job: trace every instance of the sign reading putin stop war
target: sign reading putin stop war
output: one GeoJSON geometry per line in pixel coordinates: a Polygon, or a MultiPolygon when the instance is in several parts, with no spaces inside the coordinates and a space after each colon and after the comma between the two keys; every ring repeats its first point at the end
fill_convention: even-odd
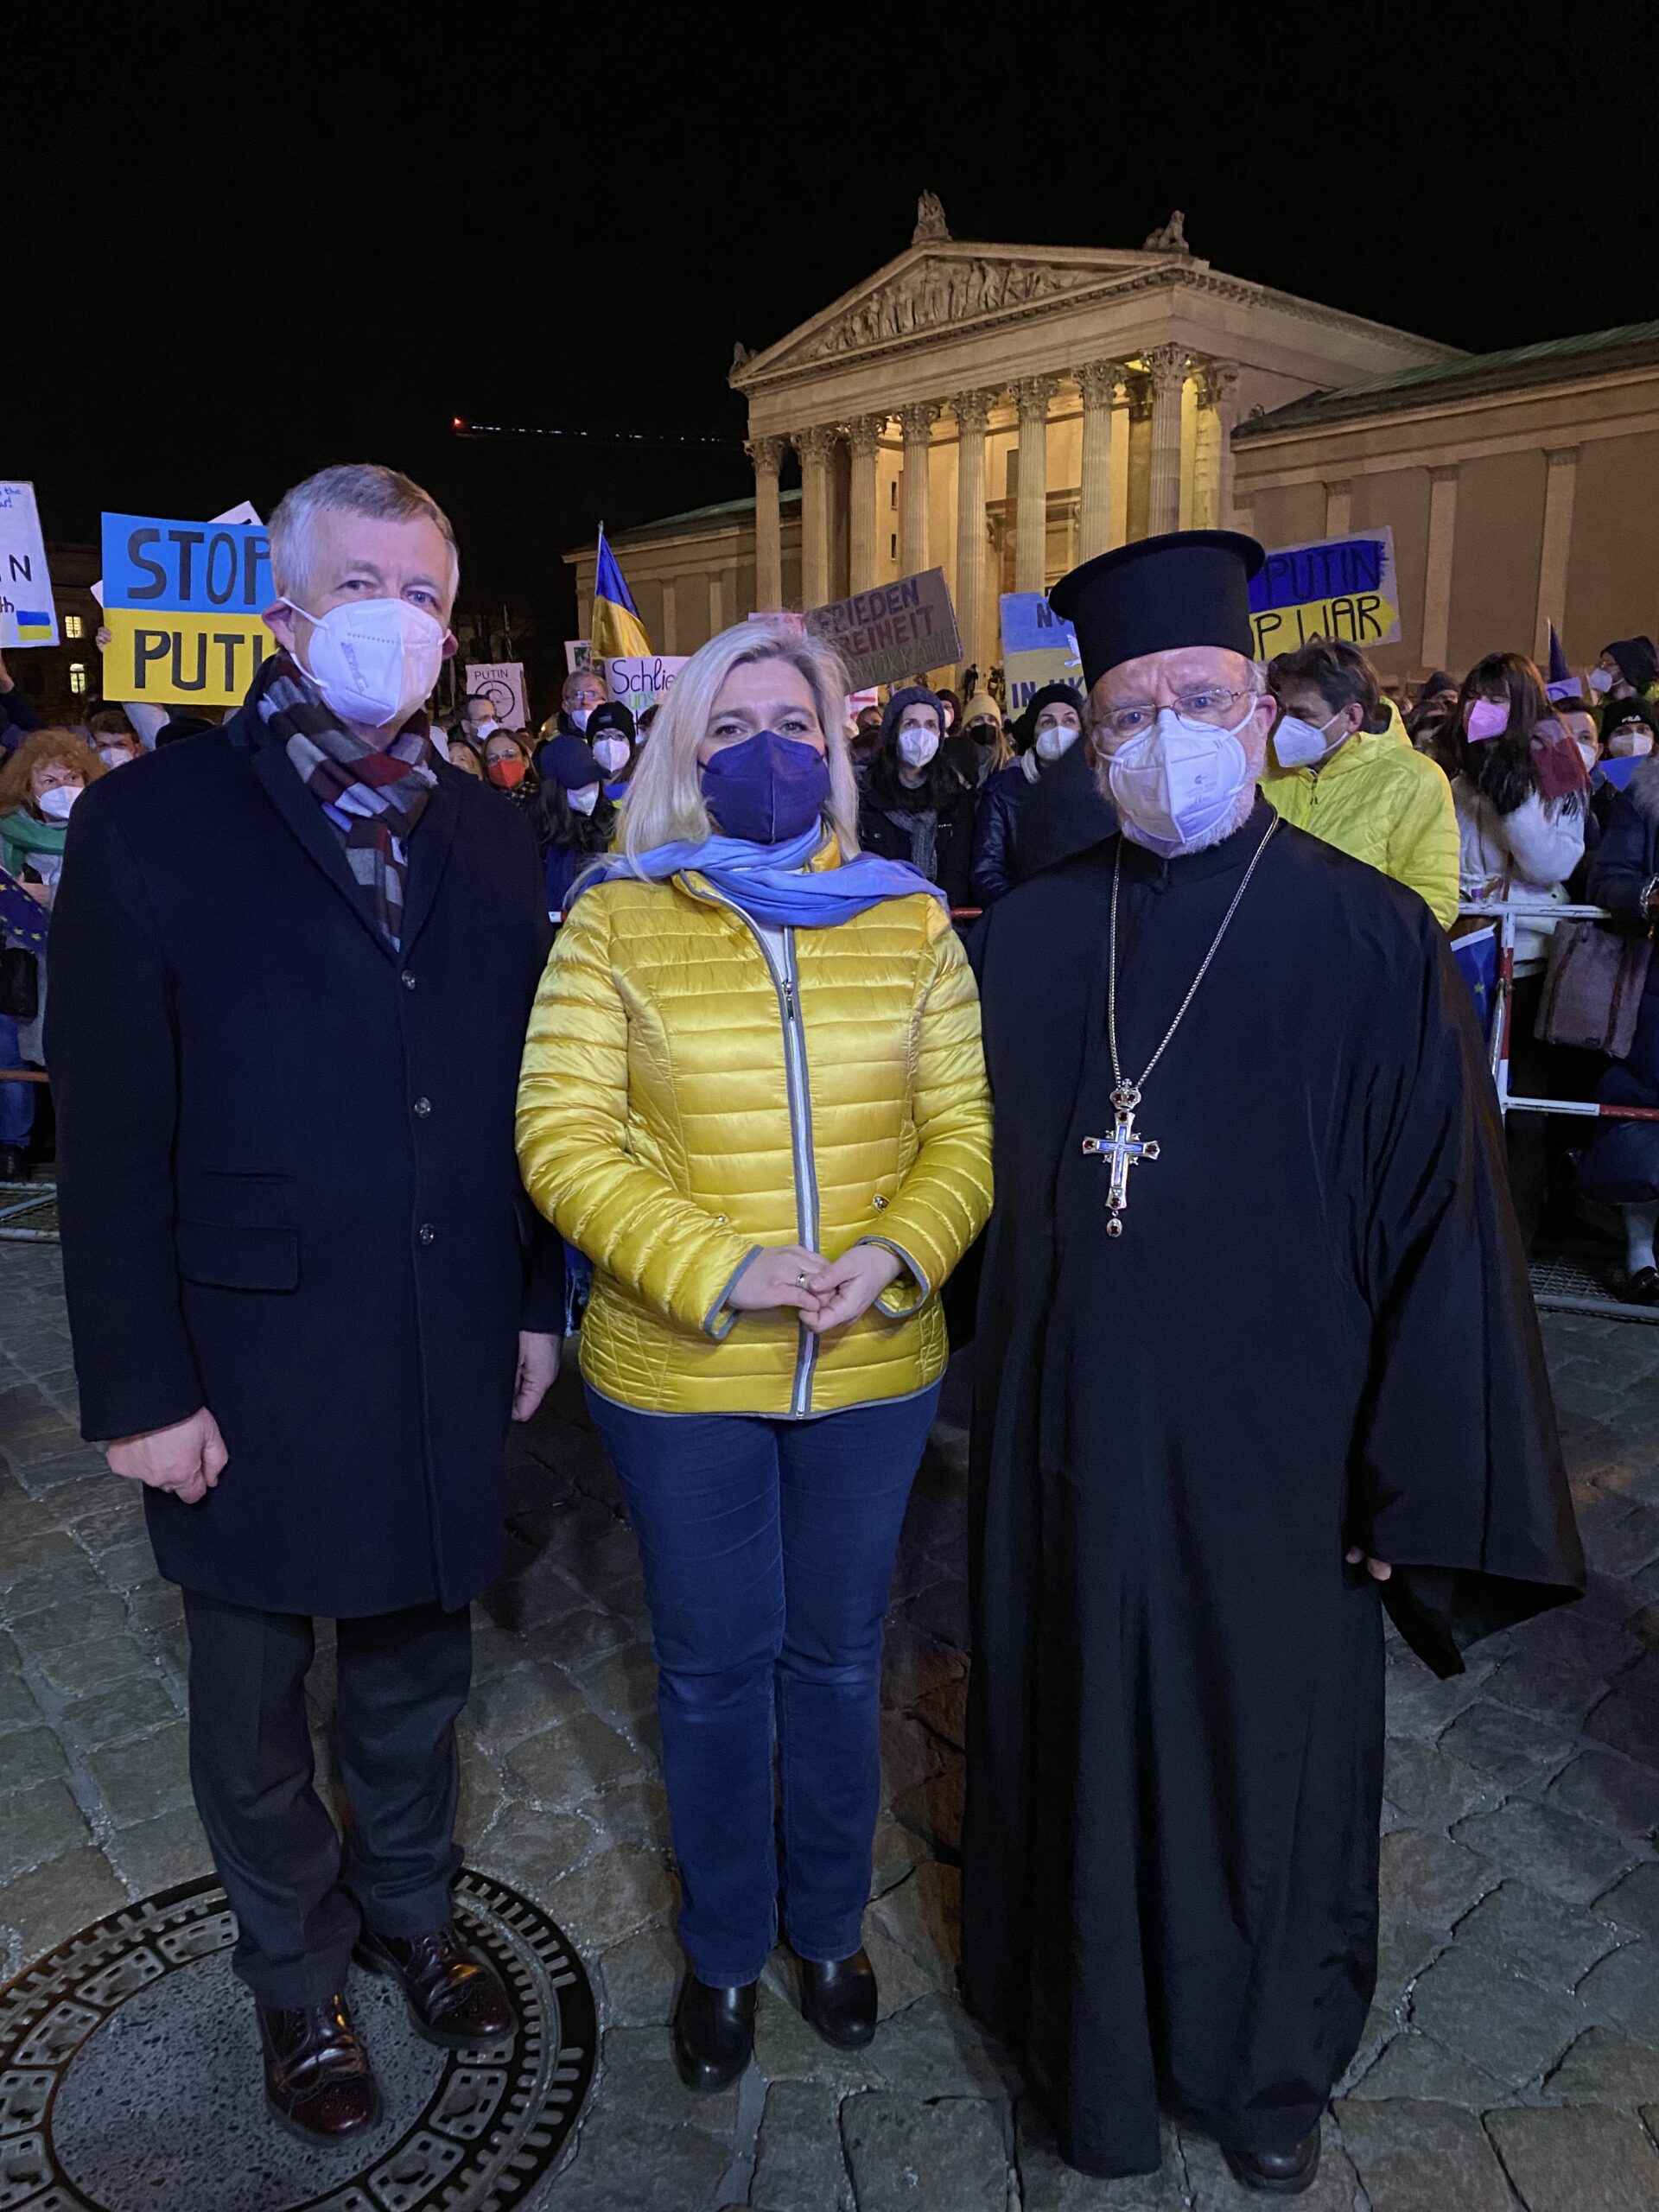
{"type": "Polygon", "coordinates": [[[259,616],[276,598],[270,563],[268,531],[259,524],[203,523],[105,512],[102,519],[105,623],[111,634],[101,677],[105,696],[123,701],[219,706],[240,703],[263,660],[279,648],[259,616]]]}
{"type": "Polygon", "coordinates": [[[1249,601],[1257,658],[1267,659],[1317,639],[1344,640],[1365,650],[1397,640],[1402,636],[1392,529],[1382,526],[1337,537],[1268,550],[1263,567],[1249,584],[1249,601]]]}
{"type": "Polygon", "coordinates": [[[944,569],[937,567],[808,611],[804,617],[805,630],[835,645],[848,670],[854,690],[894,682],[910,674],[954,665],[963,657],[956,619],[944,569]]]}

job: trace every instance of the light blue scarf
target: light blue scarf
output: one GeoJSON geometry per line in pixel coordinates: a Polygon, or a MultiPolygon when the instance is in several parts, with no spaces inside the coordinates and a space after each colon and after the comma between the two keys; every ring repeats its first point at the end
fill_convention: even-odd
{"type": "Polygon", "coordinates": [[[824,831],[817,824],[791,842],[766,847],[716,836],[698,842],[666,844],[634,857],[608,855],[588,880],[593,882],[630,879],[661,882],[678,874],[696,873],[753,923],[767,927],[834,928],[888,899],[927,893],[948,905],[944,893],[909,865],[865,854],[833,868],[802,873],[823,845],[824,831]]]}

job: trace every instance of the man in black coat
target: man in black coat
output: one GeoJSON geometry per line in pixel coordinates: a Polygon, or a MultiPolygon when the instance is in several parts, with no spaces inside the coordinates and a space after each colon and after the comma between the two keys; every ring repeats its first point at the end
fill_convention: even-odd
{"type": "Polygon", "coordinates": [[[377,2116],[375,2082],[341,1996],[351,1958],[401,1979],[416,2025],[432,2040],[462,2048],[512,2031],[512,2005],[493,1971],[460,1949],[451,1925],[457,1717],[470,1686],[469,1602],[497,1573],[503,1535],[502,1448],[509,1417],[529,1418],[556,1372],[563,1265],[518,1184],[512,1124],[523,1033],[549,940],[539,865],[524,816],[438,759],[423,709],[446,650],[458,568],[451,526],[426,493],[390,469],[329,468],[287,495],[271,522],[276,653],[226,725],[109,777],[78,805],[53,933],[48,1049],[57,1099],[63,1252],[86,1436],[104,1444],[113,1471],[141,1482],[159,1569],[182,1587],[190,1637],[191,1760],[198,1808],[241,1929],[234,1965],[257,1999],[271,2106],[312,2140],[356,2133],[377,2116]],[[337,1747],[353,1817],[343,1847],[314,1788],[303,1690],[317,1615],[338,1621],[337,1747]]]}

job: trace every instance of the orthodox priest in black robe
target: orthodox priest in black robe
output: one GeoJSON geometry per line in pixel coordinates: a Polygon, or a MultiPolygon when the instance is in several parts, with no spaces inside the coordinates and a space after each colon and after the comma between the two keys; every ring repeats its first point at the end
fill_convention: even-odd
{"type": "Polygon", "coordinates": [[[1465,1643],[1576,1595],[1583,1576],[1536,1323],[1505,1182],[1502,1140],[1470,997],[1430,911],[1415,893],[1275,818],[1255,789],[1274,711],[1252,665],[1247,585],[1262,549],[1230,533],[1196,532],[1140,542],[1075,570],[1052,594],[1080,633],[1093,746],[1127,831],[1017,887],[987,917],[978,957],[996,1125],[996,1191],[978,1317],[973,1476],[974,1647],[964,1857],[964,1973],[969,2003],[1014,2050],[1069,2160],[1103,2177],[1157,2169],[1160,2107],[1215,2136],[1242,2182],[1292,2195],[1313,2182],[1322,2111],[1357,2046],[1376,1980],[1383,1721],[1382,1605],[1431,1668],[1455,1673],[1465,1643]]]}

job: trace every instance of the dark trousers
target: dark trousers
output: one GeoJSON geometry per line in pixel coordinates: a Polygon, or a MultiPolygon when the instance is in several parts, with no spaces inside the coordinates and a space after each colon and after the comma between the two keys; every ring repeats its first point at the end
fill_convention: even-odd
{"type": "Polygon", "coordinates": [[[467,1698],[471,1672],[470,1613],[431,1605],[337,1623],[336,1753],[353,1815],[343,1840],[316,1792],[304,1688],[315,1644],[311,1618],[229,1605],[187,1589],[182,1593],[189,1637],[189,1746],[193,1790],[217,1871],[240,1923],[232,1966],[263,2005],[293,2008],[321,2002],[342,1986],[361,1920],[385,1936],[411,1936],[449,1923],[451,1883],[461,1860],[453,1840],[459,1781],[454,1725],[467,1698]]]}
{"type": "Polygon", "coordinates": [[[860,1948],[880,1796],[880,1684],[883,1623],[905,1508],[938,1402],[938,1388],[917,1396],[805,1421],[642,1414],[588,1392],[588,1405],[620,1477],[640,1545],[659,1674],[658,1700],[671,1830],[684,1895],[679,1931],[694,1974],[714,1986],[758,1980],[778,1932],[780,1841],[785,1926],[798,1955],[820,1962],[849,1956],[860,1948]],[[774,1814],[774,1718],[779,1819],[774,1814]]]}

